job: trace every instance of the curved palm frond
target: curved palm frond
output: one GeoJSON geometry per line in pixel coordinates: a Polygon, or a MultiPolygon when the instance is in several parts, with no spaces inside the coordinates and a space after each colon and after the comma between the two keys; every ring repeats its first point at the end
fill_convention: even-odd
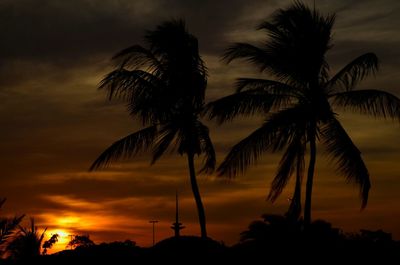
{"type": "Polygon", "coordinates": [[[197,128],[198,138],[200,142],[200,150],[201,150],[204,157],[203,160],[203,166],[200,170],[199,173],[203,173],[207,174],[211,173],[215,170],[216,164],[216,155],[214,147],[210,137],[209,131],[208,127],[203,124],[199,121],[198,120],[198,124],[197,128]]]}
{"type": "Polygon", "coordinates": [[[292,220],[297,221],[301,215],[301,207],[302,209],[301,203],[302,183],[304,175],[305,161],[305,146],[302,154],[298,154],[296,164],[296,178],[294,190],[289,207],[285,215],[289,220],[292,220]]]}
{"type": "Polygon", "coordinates": [[[270,126],[267,121],[259,128],[235,145],[232,148],[228,154],[218,168],[219,176],[226,175],[229,177],[234,177],[245,172],[249,165],[255,164],[264,152],[269,149],[272,144],[271,142],[274,141],[276,132],[277,129],[270,126]]]}
{"type": "MultiPolygon", "coordinates": [[[[1,217],[0,220],[0,257],[2,257],[7,247],[7,243],[9,243],[12,238],[16,235],[16,230],[21,222],[25,215],[19,215],[21,216],[16,216],[12,218],[6,217],[1,217]]],[[[0,209],[8,199],[4,198],[0,200],[0,209]]]]}
{"type": "Polygon", "coordinates": [[[219,167],[218,170],[220,175],[226,175],[229,177],[233,177],[245,171],[250,164],[255,164],[264,152],[268,150],[275,152],[283,149],[291,140],[296,130],[296,124],[303,121],[306,116],[304,113],[306,111],[302,105],[297,105],[297,106],[274,113],[265,121],[263,125],[233,147],[219,167]]]}
{"type": "Polygon", "coordinates": [[[266,92],[261,89],[255,90],[248,90],[235,93],[222,98],[208,104],[205,111],[209,113],[209,119],[217,119],[217,122],[220,124],[231,120],[239,115],[253,115],[256,113],[268,113],[271,109],[276,108],[287,105],[292,97],[286,95],[272,94],[266,92]]]}
{"type": "Polygon", "coordinates": [[[270,192],[267,199],[273,202],[277,199],[292,176],[293,172],[296,172],[299,178],[302,175],[303,167],[302,161],[304,164],[305,146],[304,142],[302,139],[301,135],[296,135],[289,144],[280,161],[278,169],[276,174],[272,182],[270,192]]]}
{"type": "Polygon", "coordinates": [[[158,134],[157,125],[154,125],[138,131],[123,138],[119,140],[114,143],[103,152],[95,161],[91,166],[89,170],[92,171],[102,167],[106,167],[111,161],[115,161],[122,157],[130,157],[135,155],[139,152],[143,151],[147,149],[152,145],[158,134]]]}
{"type": "Polygon", "coordinates": [[[125,68],[125,67],[130,68],[137,69],[145,67],[147,71],[154,72],[158,73],[163,71],[163,67],[161,62],[157,58],[152,51],[143,47],[139,45],[134,45],[122,50],[112,57],[112,59],[120,69],[125,68]]]}
{"type": "Polygon", "coordinates": [[[16,216],[12,218],[1,218],[0,223],[0,249],[6,243],[15,235],[15,231],[17,227],[18,227],[25,215],[20,215],[22,216],[16,216]]]}
{"type": "Polygon", "coordinates": [[[264,79],[250,78],[238,78],[236,84],[237,92],[240,92],[244,90],[248,91],[251,90],[259,90],[268,92],[272,94],[276,94],[297,97],[301,95],[298,88],[296,88],[288,84],[273,80],[264,79]]]}
{"type": "Polygon", "coordinates": [[[143,125],[154,123],[154,121],[163,121],[168,117],[171,106],[175,102],[173,98],[174,94],[165,89],[165,85],[163,81],[154,75],[148,72],[140,70],[134,70],[130,71],[123,69],[117,69],[108,74],[101,82],[99,89],[106,89],[109,99],[118,98],[126,100],[129,113],[133,116],[138,116],[140,119],[143,125]]]}
{"type": "Polygon", "coordinates": [[[176,136],[177,132],[178,132],[179,128],[170,123],[171,124],[164,125],[159,131],[156,143],[155,143],[153,148],[151,164],[154,164],[165,152],[171,144],[176,136]]]}
{"type": "Polygon", "coordinates": [[[357,90],[349,91],[333,94],[329,97],[332,99],[332,103],[340,107],[342,107],[346,110],[347,109],[358,111],[363,114],[367,114],[372,115],[376,117],[380,116],[385,118],[400,119],[400,99],[394,95],[390,93],[380,90],[374,90],[357,90]]]}
{"type": "Polygon", "coordinates": [[[237,59],[244,59],[249,62],[257,66],[261,72],[268,68],[269,68],[269,57],[267,53],[262,49],[250,44],[246,43],[235,43],[228,48],[222,56],[222,60],[227,63],[229,63],[237,59]]]}
{"type": "Polygon", "coordinates": [[[102,80],[100,84],[99,89],[106,89],[109,95],[109,99],[112,99],[112,97],[118,97],[128,99],[136,99],[140,98],[140,96],[158,92],[160,91],[164,81],[150,72],[145,71],[141,70],[134,70],[130,71],[123,69],[117,69],[109,74],[102,80]]]}
{"type": "Polygon", "coordinates": [[[326,83],[325,88],[328,92],[333,91],[349,91],[351,90],[366,77],[372,74],[374,75],[378,70],[379,64],[377,56],[373,53],[367,53],[358,57],[348,64],[343,68],[334,76],[326,83]]]}
{"type": "Polygon", "coordinates": [[[360,193],[362,208],[365,208],[368,200],[368,195],[371,184],[370,185],[369,172],[365,165],[360,152],[339,122],[336,118],[332,118],[331,120],[325,123],[321,131],[322,140],[327,149],[328,153],[334,161],[336,159],[337,170],[340,174],[344,175],[347,181],[357,183],[360,188],[360,193]]]}
{"type": "Polygon", "coordinates": [[[140,96],[147,95],[156,90],[160,90],[160,86],[162,85],[162,81],[154,75],[148,72],[140,70],[134,70],[130,71],[125,69],[116,69],[105,76],[100,83],[99,89],[106,89],[110,101],[112,98],[133,99],[140,99],[140,96]]]}

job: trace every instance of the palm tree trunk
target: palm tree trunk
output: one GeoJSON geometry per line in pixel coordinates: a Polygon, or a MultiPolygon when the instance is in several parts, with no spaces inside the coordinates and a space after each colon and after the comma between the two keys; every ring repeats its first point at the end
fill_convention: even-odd
{"type": "Polygon", "coordinates": [[[194,155],[189,153],[187,154],[188,158],[188,163],[189,167],[190,179],[193,195],[194,196],[198,212],[199,224],[200,222],[201,236],[203,238],[207,238],[206,226],[206,222],[205,213],[200,194],[197,182],[194,164],[194,155]]]}
{"type": "Polygon", "coordinates": [[[311,222],[311,205],[312,193],[313,181],[314,173],[316,158],[316,139],[315,130],[311,129],[309,132],[310,148],[310,159],[309,163],[307,179],[306,186],[306,196],[305,200],[304,217],[304,222],[305,228],[309,226],[311,222]]]}

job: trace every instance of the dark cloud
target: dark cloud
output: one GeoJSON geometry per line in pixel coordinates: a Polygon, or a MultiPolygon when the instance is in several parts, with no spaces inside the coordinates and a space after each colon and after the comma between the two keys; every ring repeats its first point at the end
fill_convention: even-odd
{"type": "Polygon", "coordinates": [[[1,28],[3,34],[1,56],[5,58],[33,59],[43,61],[51,60],[56,63],[66,60],[79,60],[83,57],[106,51],[127,43],[140,40],[137,36],[142,32],[144,25],[148,24],[153,18],[150,11],[150,15],[140,11],[144,3],[140,1],[84,1],[74,0],[70,1],[50,0],[35,1],[31,0],[22,0],[20,1],[7,1],[0,7],[0,14],[2,19],[1,28]]]}
{"type": "Polygon", "coordinates": [[[65,1],[57,0],[23,0],[19,1],[4,1],[0,7],[0,29],[3,33],[0,48],[0,58],[5,59],[33,60],[44,62],[49,61],[55,64],[75,63],[99,54],[111,55],[117,51],[131,44],[141,42],[145,30],[150,29],[162,21],[173,18],[183,18],[187,20],[190,27],[202,40],[202,47],[208,50],[221,45],[220,41],[226,32],[228,26],[234,24],[235,19],[246,4],[246,1],[164,1],[101,1],[78,0],[65,1]]]}

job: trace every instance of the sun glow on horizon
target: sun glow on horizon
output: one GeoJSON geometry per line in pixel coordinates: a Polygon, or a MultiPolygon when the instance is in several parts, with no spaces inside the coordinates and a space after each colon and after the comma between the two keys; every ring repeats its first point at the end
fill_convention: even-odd
{"type": "Polygon", "coordinates": [[[53,228],[55,229],[50,229],[46,231],[46,240],[47,240],[52,236],[55,234],[58,234],[58,240],[51,249],[48,250],[48,254],[50,254],[61,251],[66,249],[66,247],[70,240],[71,234],[68,230],[61,228],[53,228]]]}

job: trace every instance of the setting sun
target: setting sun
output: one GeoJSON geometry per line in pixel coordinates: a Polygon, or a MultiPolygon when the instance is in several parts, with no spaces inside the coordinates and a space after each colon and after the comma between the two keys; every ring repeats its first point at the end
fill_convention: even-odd
{"type": "Polygon", "coordinates": [[[58,240],[56,244],[50,249],[49,248],[48,254],[54,253],[60,251],[65,250],[67,245],[70,241],[71,239],[71,235],[67,230],[60,228],[55,228],[53,229],[48,229],[46,232],[46,236],[45,240],[47,240],[52,236],[55,234],[58,234],[58,240]]]}

